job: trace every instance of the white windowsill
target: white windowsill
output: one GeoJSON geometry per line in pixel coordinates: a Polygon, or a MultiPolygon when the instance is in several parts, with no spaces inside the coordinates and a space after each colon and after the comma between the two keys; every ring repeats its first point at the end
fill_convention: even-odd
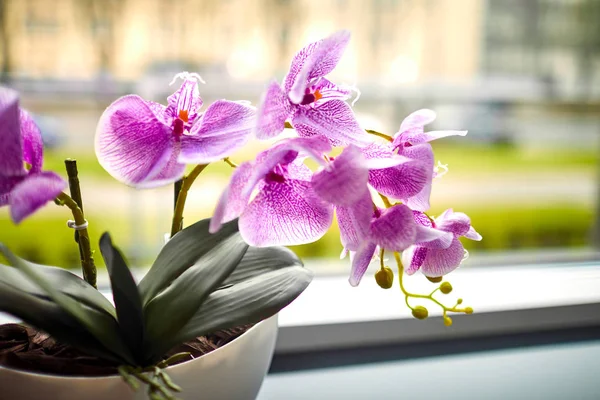
{"type": "MultiPolygon", "coordinates": [[[[445,327],[442,321],[440,307],[427,301],[411,302],[413,306],[419,304],[427,306],[431,317],[423,321],[414,319],[405,304],[397,283],[391,289],[383,290],[376,285],[372,276],[366,276],[359,287],[354,288],[349,285],[345,276],[317,277],[300,297],[280,313],[280,330],[276,350],[281,354],[327,349],[335,349],[482,336],[600,325],[600,262],[573,264],[472,268],[461,268],[448,277],[454,289],[450,295],[437,294],[435,298],[451,306],[459,296],[464,299],[463,306],[472,306],[476,313],[453,317],[453,326],[445,327]]],[[[418,275],[405,279],[407,290],[427,294],[436,286],[418,275]]]]}
{"type": "MultiPolygon", "coordinates": [[[[309,351],[351,348],[494,335],[577,327],[600,326],[600,262],[589,263],[495,267],[467,267],[457,270],[448,277],[454,289],[450,295],[436,294],[437,299],[451,306],[459,296],[464,299],[463,306],[472,306],[475,314],[453,316],[453,327],[444,327],[439,307],[425,301],[410,303],[427,306],[430,316],[426,321],[413,319],[396,282],[392,289],[384,290],[376,285],[372,275],[367,275],[356,289],[348,285],[347,276],[317,276],[302,295],[280,313],[279,321],[280,329],[276,349],[277,354],[289,354],[309,351]]],[[[419,293],[428,293],[436,286],[419,275],[404,279],[407,289],[419,293]]],[[[0,313],[0,324],[16,321],[10,316],[0,313]]]]}

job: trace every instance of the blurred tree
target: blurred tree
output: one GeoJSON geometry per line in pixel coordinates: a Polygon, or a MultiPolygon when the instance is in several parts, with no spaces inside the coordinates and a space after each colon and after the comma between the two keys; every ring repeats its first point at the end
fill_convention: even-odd
{"type": "Polygon", "coordinates": [[[116,22],[128,0],[74,0],[77,10],[76,18],[85,34],[87,29],[98,52],[98,78],[103,79],[114,72],[115,62],[115,47],[116,29],[120,25],[116,22]]]}
{"type": "Polygon", "coordinates": [[[5,84],[9,83],[12,70],[12,63],[10,51],[10,36],[8,30],[8,0],[0,0],[0,40],[1,48],[2,66],[0,72],[0,83],[5,84]]]}
{"type": "Polygon", "coordinates": [[[582,98],[589,101],[593,95],[593,85],[591,84],[594,80],[594,74],[598,73],[595,69],[595,58],[600,52],[600,25],[598,21],[600,17],[600,2],[597,0],[587,0],[582,3],[579,9],[578,18],[578,25],[582,27],[580,33],[579,39],[581,44],[579,68],[579,83],[583,89],[582,98]]]}

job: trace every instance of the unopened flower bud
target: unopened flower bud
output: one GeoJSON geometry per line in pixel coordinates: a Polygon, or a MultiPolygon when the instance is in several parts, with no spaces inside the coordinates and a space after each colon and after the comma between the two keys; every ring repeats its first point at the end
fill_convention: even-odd
{"type": "Polygon", "coordinates": [[[452,325],[453,322],[451,318],[447,316],[445,316],[444,319],[444,325],[448,327],[452,325]]]}
{"type": "Polygon", "coordinates": [[[434,283],[438,283],[442,281],[443,277],[430,277],[426,276],[426,277],[430,282],[434,283]]]}
{"type": "Polygon", "coordinates": [[[458,298],[457,300],[457,304],[459,305],[463,303],[463,299],[462,298],[458,298]]]}
{"type": "Polygon", "coordinates": [[[472,314],[473,312],[473,308],[469,307],[466,307],[465,309],[465,313],[468,314],[472,314]]]}
{"type": "Polygon", "coordinates": [[[444,294],[449,294],[452,290],[453,289],[451,284],[448,282],[443,282],[440,286],[440,291],[444,294]]]}
{"type": "Polygon", "coordinates": [[[427,318],[428,316],[428,311],[425,307],[421,306],[416,306],[412,311],[412,315],[416,318],[422,320],[427,318]]]}
{"type": "Polygon", "coordinates": [[[379,286],[384,289],[388,289],[392,287],[393,283],[394,276],[393,272],[389,267],[385,267],[385,268],[378,270],[375,276],[376,281],[379,286]]]}

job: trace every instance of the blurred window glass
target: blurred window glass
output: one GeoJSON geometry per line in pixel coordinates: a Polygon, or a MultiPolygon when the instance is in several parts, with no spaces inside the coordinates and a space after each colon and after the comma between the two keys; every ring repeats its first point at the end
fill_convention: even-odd
{"type": "MultiPolygon", "coordinates": [[[[78,158],[84,201],[92,235],[97,239],[104,230],[111,230],[115,239],[139,265],[146,265],[156,253],[168,228],[172,205],[172,187],[140,192],[123,186],[110,178],[96,162],[93,148],[95,127],[104,108],[118,97],[132,92],[163,104],[175,87],[168,84],[181,69],[199,73],[207,83],[200,88],[206,105],[219,98],[258,102],[269,79],[282,80],[297,49],[342,27],[352,29],[352,41],[331,79],[339,83],[354,84],[363,92],[354,109],[363,126],[393,135],[406,115],[420,108],[432,108],[439,116],[429,129],[468,129],[466,138],[447,138],[433,143],[437,161],[448,165],[449,173],[434,182],[431,215],[438,215],[447,208],[467,213],[484,240],[480,242],[465,241],[474,266],[509,254],[513,263],[545,259],[596,259],[599,242],[598,214],[600,119],[600,0],[374,0],[370,1],[230,0],[225,2],[201,0],[0,0],[2,33],[0,47],[1,79],[21,92],[23,105],[34,113],[47,140],[46,169],[62,171],[65,157],[78,158]]],[[[17,228],[10,223],[6,209],[0,209],[0,239],[24,257],[49,264],[77,266],[70,230],[55,232],[67,217],[61,208],[49,206],[17,228]]],[[[209,216],[232,170],[223,162],[210,166],[190,194],[186,222],[209,216]]],[[[347,272],[349,262],[337,260],[341,247],[335,226],[320,242],[294,248],[302,257],[320,259],[312,264],[322,271],[347,272]]],[[[269,144],[255,141],[231,159],[238,162],[250,159],[269,144]]]]}

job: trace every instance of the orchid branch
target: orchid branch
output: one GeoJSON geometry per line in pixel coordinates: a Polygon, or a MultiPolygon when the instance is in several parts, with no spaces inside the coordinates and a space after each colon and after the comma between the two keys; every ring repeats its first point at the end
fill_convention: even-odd
{"type": "Polygon", "coordinates": [[[186,176],[182,179],[181,188],[177,197],[174,213],[172,224],[171,233],[171,237],[181,230],[183,225],[183,213],[188,192],[195,180],[199,175],[209,164],[199,164],[186,176]]]}
{"type": "MultiPolygon", "coordinates": [[[[93,253],[91,249],[89,235],[86,227],[78,229],[78,243],[80,248],[82,269],[84,280],[97,289],[96,283],[97,275],[96,267],[93,258],[93,253]]],[[[81,227],[86,225],[86,221],[82,210],[79,206],[70,196],[63,192],[61,192],[56,199],[56,204],[67,206],[72,212],[76,225],[81,227]]]]}
{"type": "Polygon", "coordinates": [[[398,252],[394,252],[394,256],[397,264],[399,277],[399,286],[405,297],[405,301],[408,307],[412,310],[413,316],[419,319],[423,319],[427,317],[428,314],[427,309],[422,306],[413,307],[408,303],[409,298],[419,298],[428,300],[436,304],[442,308],[443,312],[443,318],[445,326],[450,326],[452,323],[452,319],[446,315],[449,312],[470,314],[474,311],[471,307],[459,308],[456,307],[463,302],[460,298],[453,307],[448,307],[433,297],[433,294],[438,290],[442,290],[443,293],[448,293],[451,291],[444,291],[443,288],[451,288],[448,282],[444,282],[437,288],[428,295],[417,294],[407,291],[403,282],[404,268],[402,264],[400,256],[398,252]]]}
{"type": "Polygon", "coordinates": [[[222,160],[233,168],[237,168],[238,166],[239,165],[235,163],[228,158],[230,157],[227,157],[222,160]]]}
{"type": "MultiPolygon", "coordinates": [[[[68,177],[69,188],[71,197],[75,202],[83,214],[83,203],[80,186],[78,175],[77,161],[74,159],[65,159],[65,165],[68,177]]],[[[82,268],[85,277],[87,269],[93,269],[93,276],[96,277],[96,270],[92,256],[87,257],[82,241],[87,239],[80,239],[80,235],[79,230],[75,230],[74,238],[79,247],[80,259],[82,263],[82,268]],[[84,261],[92,265],[87,268],[83,266],[84,261]]],[[[81,225],[77,222],[76,220],[76,225],[81,225]]],[[[95,277],[93,286],[95,286],[95,277]]],[[[89,237],[87,240],[89,245],[89,237]]]]}

